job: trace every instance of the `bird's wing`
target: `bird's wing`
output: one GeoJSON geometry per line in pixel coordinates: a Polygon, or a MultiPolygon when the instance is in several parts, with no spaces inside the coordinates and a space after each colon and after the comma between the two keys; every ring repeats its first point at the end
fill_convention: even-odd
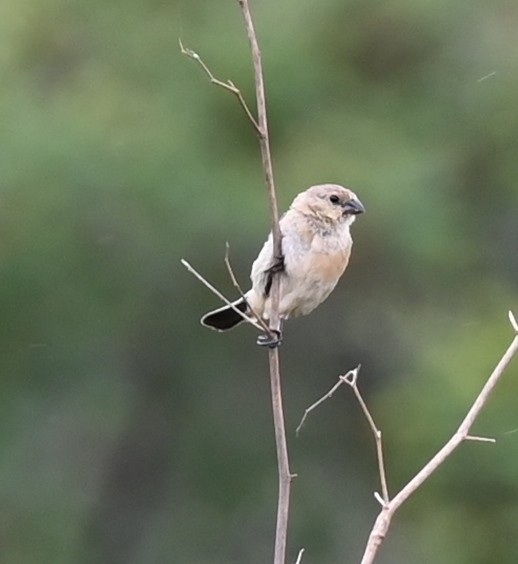
{"type": "Polygon", "coordinates": [[[271,232],[263,246],[252,266],[251,275],[252,286],[255,292],[259,295],[268,296],[270,291],[275,263],[273,255],[273,244],[271,232]]]}

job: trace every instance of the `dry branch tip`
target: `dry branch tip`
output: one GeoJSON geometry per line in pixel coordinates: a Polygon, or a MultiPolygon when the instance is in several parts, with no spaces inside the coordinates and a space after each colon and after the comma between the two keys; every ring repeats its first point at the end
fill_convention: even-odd
{"type": "Polygon", "coordinates": [[[200,60],[200,57],[196,52],[189,48],[184,47],[183,43],[179,37],[178,40],[180,48],[181,53],[189,57],[198,61],[200,60]]]}
{"type": "Polygon", "coordinates": [[[235,95],[244,112],[260,138],[264,139],[264,133],[258,122],[251,112],[239,88],[230,80],[223,81],[215,77],[215,76],[210,69],[197,52],[184,46],[180,38],[179,39],[179,44],[181,53],[194,60],[200,65],[212,84],[220,87],[235,95]]]}
{"type": "Polygon", "coordinates": [[[466,435],[463,440],[478,442],[492,443],[496,443],[496,439],[491,437],[487,437],[471,435],[466,435]]]}
{"type": "Polygon", "coordinates": [[[516,318],[511,310],[509,310],[508,313],[509,320],[516,334],[517,333],[518,335],[518,323],[516,319],[516,318]]]}
{"type": "Polygon", "coordinates": [[[359,365],[355,368],[351,370],[344,375],[339,376],[340,380],[341,380],[347,384],[354,388],[355,387],[357,386],[357,382],[358,376],[361,366],[361,364],[357,364],[359,365]]]}

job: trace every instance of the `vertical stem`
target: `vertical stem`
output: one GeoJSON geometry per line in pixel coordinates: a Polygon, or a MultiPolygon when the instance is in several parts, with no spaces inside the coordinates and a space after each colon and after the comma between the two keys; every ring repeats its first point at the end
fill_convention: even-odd
{"type": "MultiPolygon", "coordinates": [[[[255,77],[258,123],[260,131],[259,136],[263,167],[268,195],[269,206],[271,218],[274,253],[281,256],[281,235],[279,225],[279,215],[276,197],[271,154],[269,140],[265,94],[261,55],[251,15],[248,4],[248,0],[238,0],[244,15],[245,22],[252,53],[252,57],[255,77]]],[[[278,307],[277,309],[276,313],[278,316],[278,307]]],[[[274,313],[272,310],[272,317],[274,313]]]]}
{"type": "MultiPolygon", "coordinates": [[[[279,479],[279,487],[274,559],[274,564],[285,564],[291,476],[289,465],[284,419],[279,362],[279,352],[276,348],[269,350],[269,361],[272,401],[279,479]]],[[[282,245],[271,155],[269,141],[264,82],[262,68],[261,55],[249,7],[248,0],[237,0],[242,10],[251,48],[255,79],[259,135],[263,169],[268,193],[269,208],[271,217],[271,228],[273,241],[274,257],[282,257],[282,245]]],[[[279,332],[280,327],[279,312],[280,278],[277,272],[273,277],[271,292],[271,305],[270,328],[279,332]]]]}
{"type": "Polygon", "coordinates": [[[277,452],[279,484],[274,557],[274,564],[284,564],[286,551],[291,477],[289,466],[285,429],[280,374],[278,349],[272,349],[269,354],[269,359],[272,401],[276,447],[277,452]]]}

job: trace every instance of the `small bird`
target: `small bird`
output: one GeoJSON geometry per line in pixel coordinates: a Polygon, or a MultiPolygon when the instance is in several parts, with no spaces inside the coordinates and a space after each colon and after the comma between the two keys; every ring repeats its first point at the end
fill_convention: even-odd
{"type": "MultiPolygon", "coordinates": [[[[274,257],[272,234],[268,237],[252,266],[251,273],[252,288],[241,298],[233,302],[233,306],[246,315],[256,314],[266,321],[270,318],[271,302],[270,293],[273,276],[276,272],[280,273],[279,317],[282,324],[287,318],[309,314],[329,296],[348,265],[353,241],[349,230],[357,215],[364,212],[365,208],[353,191],[337,184],[323,184],[314,186],[297,195],[288,210],[282,217],[279,224],[282,238],[282,257],[274,257]]],[[[200,320],[203,325],[219,331],[227,331],[243,321],[243,317],[232,307],[226,305],[204,315],[200,320]]],[[[281,343],[280,332],[276,339],[263,335],[259,337],[258,343],[272,347],[281,343]]]]}

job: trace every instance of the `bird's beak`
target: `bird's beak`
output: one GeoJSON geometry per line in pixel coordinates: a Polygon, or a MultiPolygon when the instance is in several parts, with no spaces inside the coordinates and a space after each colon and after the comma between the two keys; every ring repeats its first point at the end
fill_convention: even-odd
{"type": "Polygon", "coordinates": [[[355,215],[360,214],[365,212],[365,208],[361,202],[357,198],[353,198],[346,202],[343,206],[343,215],[355,215]]]}

